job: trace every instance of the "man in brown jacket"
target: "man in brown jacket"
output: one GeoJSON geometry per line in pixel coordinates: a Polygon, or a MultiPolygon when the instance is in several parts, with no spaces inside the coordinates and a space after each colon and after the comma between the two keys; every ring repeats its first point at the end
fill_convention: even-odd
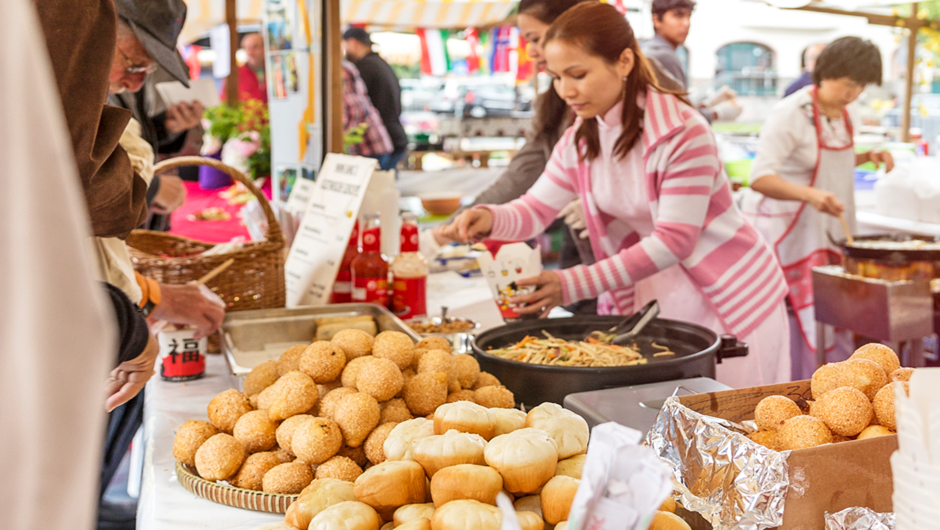
{"type": "Polygon", "coordinates": [[[91,220],[94,235],[101,237],[124,237],[146,219],[146,198],[147,184],[133,172],[128,156],[118,144],[131,115],[129,111],[106,105],[109,85],[109,76],[115,52],[117,18],[113,0],[77,0],[66,2],[55,0],[34,0],[51,62],[91,220]]]}

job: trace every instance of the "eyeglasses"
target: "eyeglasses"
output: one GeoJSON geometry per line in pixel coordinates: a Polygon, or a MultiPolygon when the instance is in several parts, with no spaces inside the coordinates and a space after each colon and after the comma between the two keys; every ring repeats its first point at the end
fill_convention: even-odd
{"type": "Polygon", "coordinates": [[[155,63],[148,66],[135,65],[123,50],[117,47],[117,50],[123,57],[127,65],[125,73],[129,75],[145,74],[144,75],[150,74],[156,71],[158,67],[155,63]]]}

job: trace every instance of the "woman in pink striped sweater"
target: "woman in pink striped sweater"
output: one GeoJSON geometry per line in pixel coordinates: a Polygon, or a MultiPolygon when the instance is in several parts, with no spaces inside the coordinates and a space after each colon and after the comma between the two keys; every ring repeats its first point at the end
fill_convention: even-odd
{"type": "Polygon", "coordinates": [[[680,95],[658,87],[626,19],[609,4],[589,2],[571,8],[553,23],[544,37],[543,51],[556,90],[578,117],[555,147],[544,173],[524,197],[503,205],[483,205],[464,212],[447,228],[453,240],[486,237],[503,240],[524,240],[541,233],[567,203],[580,195],[597,264],[547,272],[519,284],[538,286],[536,292],[516,298],[516,302],[528,305],[519,312],[544,315],[553,307],[604,294],[613,312],[627,315],[652,298],[659,300],[662,316],[697,323],[720,333],[732,333],[751,346],[748,357],[727,360],[718,367],[718,379],[734,388],[789,381],[788,323],[784,302],[787,286],[771,250],[734,206],[729,185],[720,168],[714,138],[702,116],[680,95]]]}

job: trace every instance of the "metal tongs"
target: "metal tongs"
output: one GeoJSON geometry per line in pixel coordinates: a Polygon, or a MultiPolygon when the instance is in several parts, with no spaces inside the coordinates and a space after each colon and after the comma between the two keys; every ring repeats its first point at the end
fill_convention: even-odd
{"type": "Polygon", "coordinates": [[[660,311],[657,300],[651,301],[638,311],[626,318],[617,325],[610,329],[608,333],[613,333],[614,337],[611,342],[615,344],[622,345],[630,343],[635,340],[645,327],[658,316],[660,311]]]}

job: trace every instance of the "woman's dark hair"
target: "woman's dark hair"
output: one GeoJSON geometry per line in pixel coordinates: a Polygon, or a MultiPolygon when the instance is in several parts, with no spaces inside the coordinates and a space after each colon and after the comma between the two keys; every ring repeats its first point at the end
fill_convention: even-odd
{"type": "Polygon", "coordinates": [[[847,77],[860,84],[865,85],[874,83],[880,86],[882,81],[882,61],[880,51],[871,41],[862,39],[858,37],[843,37],[832,42],[822,51],[816,61],[812,76],[814,84],[818,86],[823,80],[847,77]]]}
{"type": "MultiPolygon", "coordinates": [[[[647,92],[647,87],[651,86],[658,91],[675,95],[687,103],[683,94],[661,88],[649,63],[640,50],[639,44],[629,23],[612,5],[598,2],[591,2],[575,6],[557,18],[548,30],[543,40],[543,48],[551,41],[557,40],[579,46],[589,54],[600,57],[610,65],[618,62],[624,50],[631,49],[635,58],[634,67],[625,80],[623,95],[622,133],[615,143],[614,154],[623,157],[630,151],[640,137],[644,111],[636,103],[637,96],[647,92]]],[[[597,120],[583,120],[575,135],[576,146],[584,146],[584,151],[578,153],[581,159],[593,160],[600,154],[600,146],[597,120]]]]}
{"type": "MultiPolygon", "coordinates": [[[[551,84],[547,91],[540,95],[536,102],[536,112],[533,122],[535,133],[534,140],[539,141],[545,140],[548,144],[553,146],[558,140],[560,130],[570,114],[566,103],[560,98],[551,84]]],[[[543,23],[550,25],[564,12],[575,5],[588,0],[521,0],[517,13],[531,16],[543,23]]]]}

